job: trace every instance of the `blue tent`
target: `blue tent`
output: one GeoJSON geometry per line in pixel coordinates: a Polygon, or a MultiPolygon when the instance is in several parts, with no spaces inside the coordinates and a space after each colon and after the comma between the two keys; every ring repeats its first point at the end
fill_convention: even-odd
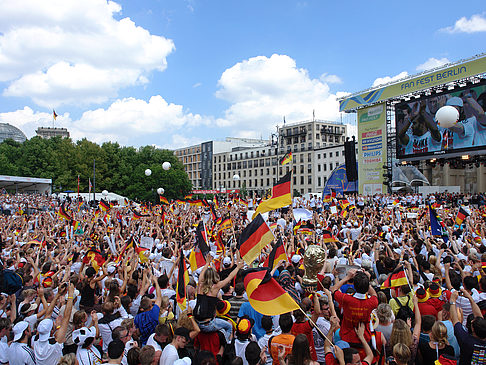
{"type": "Polygon", "coordinates": [[[358,181],[354,182],[348,182],[346,175],[346,171],[345,164],[343,164],[334,169],[334,170],[331,174],[324,188],[323,193],[323,197],[326,195],[331,194],[331,189],[339,194],[357,192],[358,181]]]}

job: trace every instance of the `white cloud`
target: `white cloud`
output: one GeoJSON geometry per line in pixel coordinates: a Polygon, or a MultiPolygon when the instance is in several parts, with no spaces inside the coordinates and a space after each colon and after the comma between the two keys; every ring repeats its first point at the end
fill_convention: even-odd
{"type": "Polygon", "coordinates": [[[439,67],[451,62],[446,58],[444,58],[439,59],[432,57],[422,64],[418,65],[416,68],[417,71],[424,71],[439,67]]]}
{"type": "MultiPolygon", "coordinates": [[[[74,140],[85,138],[98,143],[109,141],[116,141],[123,145],[134,145],[135,140],[150,135],[150,141],[143,142],[144,146],[152,141],[156,141],[158,145],[170,146],[182,144],[182,137],[187,131],[197,127],[211,124],[211,119],[200,115],[186,112],[181,105],[168,103],[160,95],[151,97],[149,101],[132,98],[121,99],[117,100],[105,109],[101,108],[84,112],[78,120],[72,120],[69,114],[59,115],[54,126],[67,128],[74,140]]],[[[35,136],[35,128],[41,126],[51,126],[52,120],[52,113],[34,112],[29,106],[23,109],[6,113],[0,113],[0,122],[6,122],[18,127],[29,137],[35,136]]]]}
{"type": "Polygon", "coordinates": [[[0,15],[0,81],[7,82],[8,86],[4,91],[5,96],[31,97],[39,105],[53,107],[63,104],[84,103],[99,103],[116,96],[119,89],[124,87],[147,83],[150,72],[155,70],[162,71],[167,67],[166,57],[174,50],[173,42],[161,36],[151,34],[128,18],[117,20],[114,16],[121,12],[121,6],[113,1],[97,0],[48,0],[40,2],[36,0],[3,0],[0,15]]]}
{"type": "Polygon", "coordinates": [[[203,85],[202,84],[201,82],[198,82],[194,84],[193,87],[193,88],[197,88],[203,85]]]}
{"type": "Polygon", "coordinates": [[[373,81],[372,87],[373,87],[384,84],[401,79],[408,76],[408,72],[404,71],[394,76],[387,76],[375,79],[374,83],[373,81]]]}
{"type": "Polygon", "coordinates": [[[281,124],[284,115],[288,123],[312,118],[313,109],[317,119],[335,120],[339,117],[338,104],[335,95],[330,93],[328,85],[320,80],[310,78],[306,70],[297,67],[293,59],[285,55],[274,54],[270,57],[260,56],[251,58],[238,63],[224,71],[218,83],[219,87],[216,96],[233,104],[226,111],[224,117],[216,120],[217,126],[232,126],[234,135],[245,137],[267,137],[269,132],[274,132],[276,124],[281,124]]]}
{"type": "Polygon", "coordinates": [[[465,18],[467,17],[462,17],[455,22],[454,26],[450,26],[440,30],[449,33],[467,33],[486,32],[486,19],[483,14],[476,14],[472,15],[470,19],[465,18]]]}
{"type": "Polygon", "coordinates": [[[342,83],[342,80],[336,75],[324,73],[320,76],[320,80],[323,82],[331,84],[331,83],[338,84],[342,83]]]}

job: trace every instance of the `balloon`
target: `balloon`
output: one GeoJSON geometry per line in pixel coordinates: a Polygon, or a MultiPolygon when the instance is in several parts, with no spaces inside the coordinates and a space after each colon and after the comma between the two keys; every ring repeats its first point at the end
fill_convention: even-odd
{"type": "Polygon", "coordinates": [[[102,195],[106,197],[108,195],[108,191],[107,190],[103,190],[102,193],[102,195]]]}
{"type": "Polygon", "coordinates": [[[163,195],[165,191],[164,188],[159,188],[158,187],[157,192],[159,195],[163,195]]]}
{"type": "Polygon", "coordinates": [[[172,167],[171,166],[170,162],[164,162],[162,165],[162,166],[164,170],[168,170],[172,167]]]}
{"type": "Polygon", "coordinates": [[[453,106],[451,106],[447,105],[442,107],[436,112],[435,117],[439,125],[440,126],[444,128],[449,128],[453,126],[458,122],[459,118],[459,113],[457,109],[453,106]]]}
{"type": "Polygon", "coordinates": [[[152,172],[150,169],[146,169],[145,171],[145,175],[148,176],[149,176],[153,173],[152,172]]]}

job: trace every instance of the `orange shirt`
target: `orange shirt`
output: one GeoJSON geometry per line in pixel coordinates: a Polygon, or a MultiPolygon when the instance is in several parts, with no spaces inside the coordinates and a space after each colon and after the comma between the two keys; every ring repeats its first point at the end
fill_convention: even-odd
{"type": "Polygon", "coordinates": [[[281,334],[271,338],[270,354],[271,354],[273,361],[273,365],[279,365],[278,355],[280,346],[284,348],[285,352],[284,358],[291,353],[294,340],[295,336],[291,334],[281,334]]]}

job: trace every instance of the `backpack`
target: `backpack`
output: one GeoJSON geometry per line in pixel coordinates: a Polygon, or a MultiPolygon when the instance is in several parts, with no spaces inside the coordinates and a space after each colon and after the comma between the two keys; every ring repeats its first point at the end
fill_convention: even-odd
{"type": "Polygon", "coordinates": [[[17,273],[8,269],[0,271],[0,291],[10,295],[15,293],[21,289],[23,285],[23,280],[21,276],[17,273]]]}
{"type": "Polygon", "coordinates": [[[405,321],[406,321],[407,318],[414,318],[414,314],[413,310],[409,307],[410,296],[409,295],[407,301],[405,305],[402,304],[401,301],[396,298],[393,299],[398,303],[399,307],[399,309],[396,316],[397,319],[401,319],[405,321]]]}

